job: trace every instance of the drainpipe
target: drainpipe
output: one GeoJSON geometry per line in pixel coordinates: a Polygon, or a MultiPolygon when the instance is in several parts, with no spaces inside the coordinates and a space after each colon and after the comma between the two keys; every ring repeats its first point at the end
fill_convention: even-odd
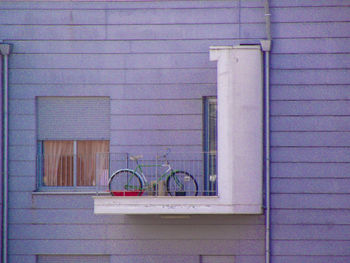
{"type": "Polygon", "coordinates": [[[262,49],[265,53],[264,60],[264,69],[265,91],[265,196],[265,227],[266,225],[265,234],[265,263],[270,263],[271,257],[271,243],[270,245],[271,237],[271,221],[270,223],[271,215],[271,203],[270,196],[271,198],[270,187],[270,89],[270,55],[272,39],[271,34],[271,22],[270,18],[271,16],[269,8],[269,1],[265,0],[264,2],[266,34],[266,40],[260,40],[262,49]]]}
{"type": "Polygon", "coordinates": [[[0,51],[2,58],[2,108],[2,133],[3,137],[2,160],[3,160],[2,167],[2,192],[3,196],[2,203],[3,201],[2,212],[2,263],[8,263],[7,251],[8,253],[8,57],[10,53],[10,45],[6,44],[0,44],[0,51]]]}

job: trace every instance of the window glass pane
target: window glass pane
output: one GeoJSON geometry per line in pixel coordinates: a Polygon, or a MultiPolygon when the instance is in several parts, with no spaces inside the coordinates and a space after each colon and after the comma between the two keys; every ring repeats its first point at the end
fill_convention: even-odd
{"type": "Polygon", "coordinates": [[[209,121],[208,119],[209,128],[208,126],[209,133],[208,138],[209,136],[209,151],[213,153],[216,153],[217,145],[217,109],[216,100],[211,100],[209,103],[209,121]]]}
{"type": "Polygon", "coordinates": [[[77,144],[77,186],[94,186],[96,183],[96,170],[104,170],[108,169],[107,163],[100,159],[98,159],[99,164],[96,164],[96,153],[105,153],[109,152],[109,141],[99,141],[78,141],[77,144]]]}
{"type": "Polygon", "coordinates": [[[216,159],[217,153],[217,102],[216,98],[205,98],[205,116],[204,139],[205,143],[204,147],[205,153],[205,188],[208,195],[216,195],[217,189],[217,170],[216,172],[217,167],[216,162],[217,164],[217,157],[216,159]]]}
{"type": "Polygon", "coordinates": [[[217,145],[217,107],[216,100],[212,99],[209,103],[209,118],[208,122],[209,126],[208,129],[209,133],[208,137],[209,137],[209,167],[209,174],[213,177],[208,179],[212,182],[214,181],[214,177],[216,174],[216,165],[217,145]]]}
{"type": "Polygon", "coordinates": [[[74,153],[74,145],[73,141],[44,141],[43,146],[44,165],[43,186],[73,186],[73,169],[74,163],[73,159],[74,153]]]}

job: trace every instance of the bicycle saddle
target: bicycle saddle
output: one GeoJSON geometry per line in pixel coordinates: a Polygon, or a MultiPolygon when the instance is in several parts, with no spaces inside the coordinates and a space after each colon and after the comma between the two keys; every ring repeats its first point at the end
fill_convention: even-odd
{"type": "Polygon", "coordinates": [[[129,159],[133,161],[136,161],[144,157],[142,156],[144,155],[137,155],[133,156],[130,156],[129,159]]]}

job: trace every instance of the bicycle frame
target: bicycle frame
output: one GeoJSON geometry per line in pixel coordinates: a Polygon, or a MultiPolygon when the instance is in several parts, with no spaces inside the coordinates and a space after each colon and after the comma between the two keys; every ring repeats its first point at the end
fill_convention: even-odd
{"type": "Polygon", "coordinates": [[[158,155],[154,165],[154,163],[148,164],[144,164],[138,160],[142,158],[142,155],[130,156],[128,159],[135,161],[135,166],[132,168],[128,168],[120,169],[112,174],[109,180],[108,185],[110,192],[111,190],[111,183],[113,180],[113,178],[117,178],[118,174],[123,175],[124,173],[124,181],[122,184],[121,188],[125,190],[138,191],[153,191],[151,190],[158,192],[158,187],[163,188],[163,181],[165,184],[166,190],[168,194],[173,195],[186,195],[185,189],[185,185],[191,184],[191,190],[196,196],[198,193],[198,185],[196,181],[192,175],[187,172],[179,170],[174,170],[168,161],[167,156],[168,153],[160,157],[158,155]],[[145,168],[149,168],[154,166],[156,169],[155,176],[156,174],[156,180],[152,179],[149,183],[144,172],[145,168]],[[162,171],[158,173],[158,167],[163,167],[162,171]],[[137,178],[135,182],[135,177],[137,178]]]}
{"type": "Polygon", "coordinates": [[[167,167],[167,168],[164,173],[163,172],[160,176],[156,176],[156,181],[158,182],[165,178],[169,177],[172,174],[173,170],[170,164],[167,162],[164,164],[157,164],[151,165],[139,164],[137,160],[136,163],[137,164],[135,169],[130,171],[135,173],[140,177],[143,182],[144,188],[148,188],[147,187],[149,184],[147,179],[143,172],[142,168],[153,167],[167,167]]]}

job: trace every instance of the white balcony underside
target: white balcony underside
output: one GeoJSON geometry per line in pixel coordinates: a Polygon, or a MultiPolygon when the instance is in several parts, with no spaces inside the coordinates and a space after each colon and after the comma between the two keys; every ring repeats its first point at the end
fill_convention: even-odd
{"type": "Polygon", "coordinates": [[[97,214],[170,214],[262,214],[262,208],[260,204],[253,205],[251,204],[226,204],[220,203],[220,197],[124,197],[102,196],[94,196],[94,213],[97,214]]]}

